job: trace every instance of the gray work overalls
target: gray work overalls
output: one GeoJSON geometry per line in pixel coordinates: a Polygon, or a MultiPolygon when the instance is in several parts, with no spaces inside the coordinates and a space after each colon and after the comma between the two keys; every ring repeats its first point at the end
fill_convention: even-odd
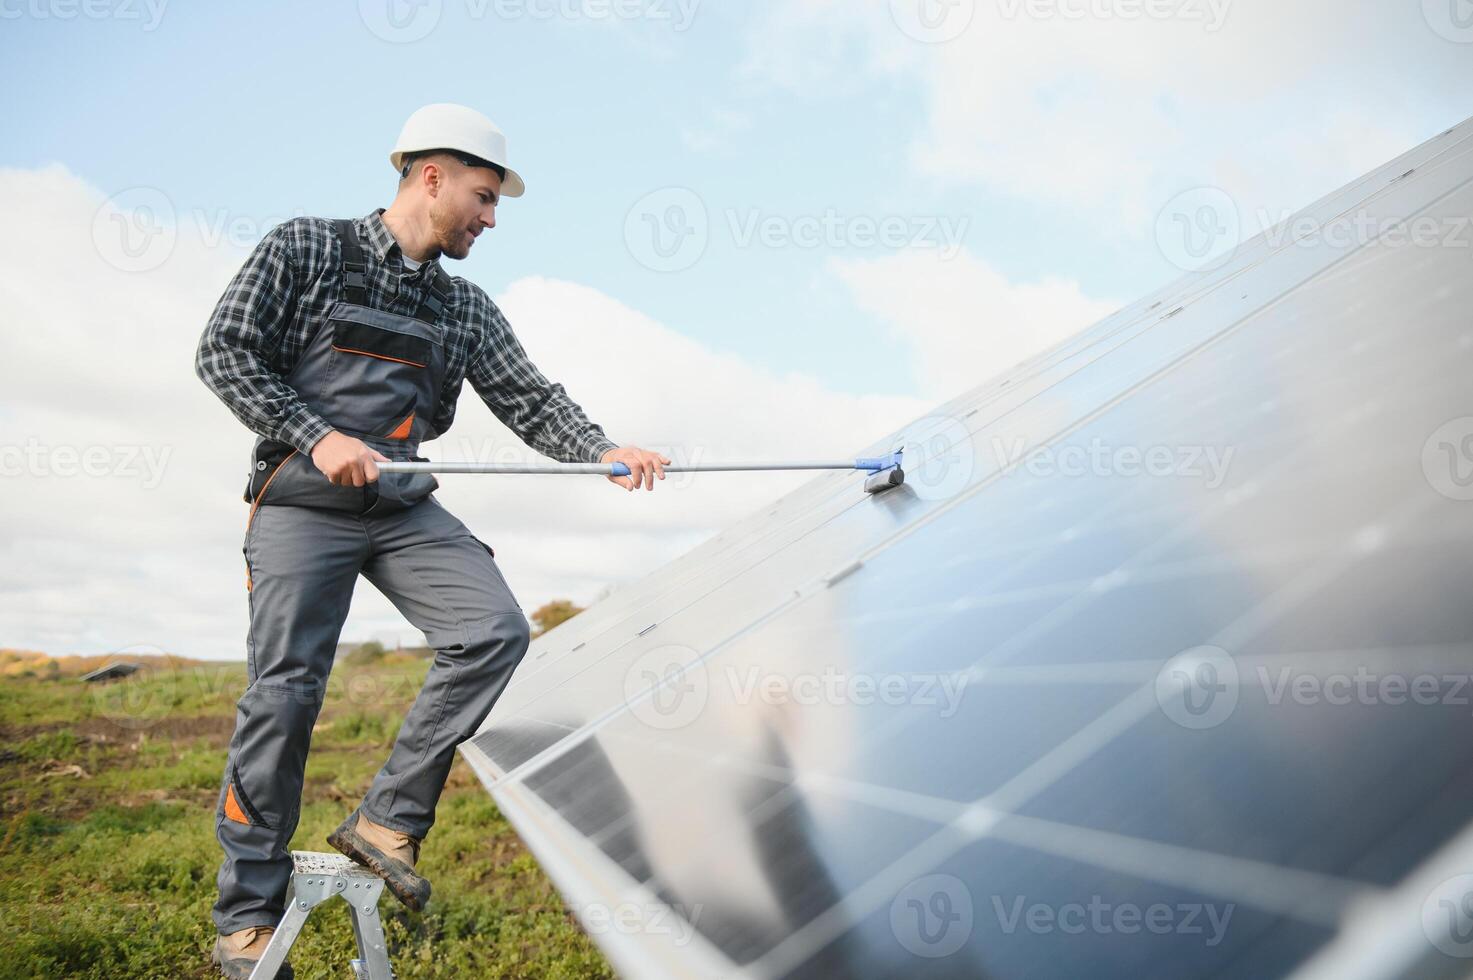
{"type": "MultiPolygon", "coordinates": [[[[258,438],[245,499],[251,503],[244,546],[250,614],[246,690],[239,701],[216,813],[216,834],[224,851],[213,915],[219,933],[279,922],[292,865],[288,851],[298,820],[308,746],[356,579],[362,573],[420,630],[435,653],[428,675],[404,720],[390,755],[363,799],[360,810],[374,822],[424,839],[459,742],[473,734],[493,705],[529,644],[529,625],[487,547],[430,495],[439,483],[428,474],[384,474],[366,487],[334,486],[301,451],[258,438]]],[[[343,291],[286,380],[308,406],[336,428],[394,459],[412,459],[422,438],[431,437],[446,362],[442,329],[450,281],[440,269],[415,317],[390,313],[368,306],[366,258],[351,221],[337,221],[343,291]]],[[[380,715],[400,692],[349,686],[346,710],[380,715]]],[[[342,820],[337,811],[323,819],[324,832],[342,820]]]]}

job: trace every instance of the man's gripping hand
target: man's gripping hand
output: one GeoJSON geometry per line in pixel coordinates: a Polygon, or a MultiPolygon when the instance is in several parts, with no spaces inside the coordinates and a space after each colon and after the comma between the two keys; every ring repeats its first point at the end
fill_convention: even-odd
{"type": "Polygon", "coordinates": [[[621,462],[627,465],[631,476],[606,476],[607,480],[623,487],[630,492],[636,489],[643,483],[647,490],[653,490],[654,478],[665,480],[663,465],[672,463],[670,459],[657,452],[645,450],[635,446],[624,446],[607,450],[600,458],[601,463],[621,462]]]}
{"type": "Polygon", "coordinates": [[[312,447],[311,458],[318,469],[325,474],[333,485],[361,487],[378,479],[377,461],[389,461],[386,457],[359,440],[337,431],[331,431],[312,447]]]}

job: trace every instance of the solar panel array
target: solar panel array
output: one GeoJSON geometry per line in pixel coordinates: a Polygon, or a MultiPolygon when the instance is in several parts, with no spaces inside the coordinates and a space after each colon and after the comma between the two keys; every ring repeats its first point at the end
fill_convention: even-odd
{"type": "Polygon", "coordinates": [[[1462,976],[1473,961],[1473,329],[1473,119],[1308,207],[1280,227],[855,454],[905,449],[907,484],[874,496],[860,492],[864,474],[823,474],[539,639],[465,755],[621,974],[636,976],[1098,976],[1462,976]]]}

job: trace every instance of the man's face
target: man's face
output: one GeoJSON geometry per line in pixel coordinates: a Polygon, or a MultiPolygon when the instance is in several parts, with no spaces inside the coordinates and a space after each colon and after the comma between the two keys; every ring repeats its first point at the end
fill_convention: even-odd
{"type": "Polygon", "coordinates": [[[467,256],[476,237],[484,230],[495,226],[495,209],[501,193],[501,180],[493,169],[485,167],[469,167],[446,156],[435,159],[441,176],[438,191],[430,201],[429,213],[432,229],[441,252],[450,258],[462,259],[467,256]]]}

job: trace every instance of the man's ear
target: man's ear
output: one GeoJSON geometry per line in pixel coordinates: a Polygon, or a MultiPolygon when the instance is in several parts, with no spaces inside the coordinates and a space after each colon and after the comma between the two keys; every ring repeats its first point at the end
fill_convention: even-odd
{"type": "Polygon", "coordinates": [[[426,161],[423,166],[421,174],[421,179],[428,194],[432,197],[437,196],[444,183],[445,175],[443,168],[433,161],[426,161]]]}

